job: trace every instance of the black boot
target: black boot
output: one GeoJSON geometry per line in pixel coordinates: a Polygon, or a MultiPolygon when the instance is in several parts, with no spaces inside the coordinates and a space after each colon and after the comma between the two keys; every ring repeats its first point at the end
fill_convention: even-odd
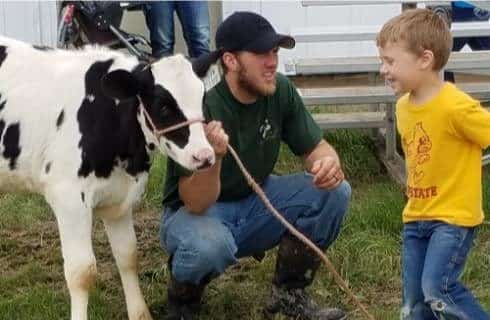
{"type": "Polygon", "coordinates": [[[265,314],[269,319],[278,312],[295,319],[306,320],[340,320],[347,319],[346,313],[339,309],[325,308],[319,307],[305,291],[305,287],[311,284],[313,280],[320,263],[320,260],[312,250],[308,248],[299,240],[287,233],[281,240],[279,247],[274,278],[273,281],[271,295],[265,309],[265,314]]]}
{"type": "Polygon", "coordinates": [[[165,319],[168,320],[194,320],[198,319],[201,303],[201,298],[206,284],[195,285],[190,283],[183,283],[177,282],[171,274],[167,290],[168,294],[167,315],[165,319]]]}

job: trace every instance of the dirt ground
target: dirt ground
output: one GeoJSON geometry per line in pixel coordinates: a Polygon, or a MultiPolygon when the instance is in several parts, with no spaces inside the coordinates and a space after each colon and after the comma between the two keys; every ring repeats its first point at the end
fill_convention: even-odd
{"type": "MultiPolygon", "coordinates": [[[[37,223],[24,229],[0,229],[0,238],[5,240],[0,248],[0,263],[4,276],[33,260],[38,261],[43,267],[59,269],[59,276],[63,276],[62,270],[63,262],[60,246],[59,234],[57,224],[54,218],[37,223]]],[[[142,270],[149,270],[156,267],[151,265],[152,261],[160,261],[164,264],[164,256],[158,241],[159,213],[151,211],[142,211],[134,214],[134,225],[138,241],[138,247],[139,265],[142,270]],[[155,259],[154,255],[159,255],[162,259],[155,259]]],[[[104,229],[102,220],[95,218],[93,228],[93,246],[97,261],[98,279],[105,280],[106,277],[112,277],[111,273],[116,272],[116,265],[104,229]]],[[[65,285],[63,280],[60,285],[65,285]]]]}

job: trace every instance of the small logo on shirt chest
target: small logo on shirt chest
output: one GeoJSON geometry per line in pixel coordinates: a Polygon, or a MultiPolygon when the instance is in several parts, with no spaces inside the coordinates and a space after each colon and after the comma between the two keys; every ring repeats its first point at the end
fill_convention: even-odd
{"type": "Polygon", "coordinates": [[[264,123],[259,126],[259,136],[261,139],[263,141],[271,139],[274,137],[274,131],[272,126],[268,119],[265,119],[264,123]]]}

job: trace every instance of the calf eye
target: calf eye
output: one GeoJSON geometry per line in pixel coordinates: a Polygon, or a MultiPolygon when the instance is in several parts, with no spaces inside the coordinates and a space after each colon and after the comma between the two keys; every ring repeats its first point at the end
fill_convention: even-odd
{"type": "Polygon", "coordinates": [[[160,116],[164,118],[169,116],[170,114],[170,109],[165,106],[160,109],[160,116]]]}

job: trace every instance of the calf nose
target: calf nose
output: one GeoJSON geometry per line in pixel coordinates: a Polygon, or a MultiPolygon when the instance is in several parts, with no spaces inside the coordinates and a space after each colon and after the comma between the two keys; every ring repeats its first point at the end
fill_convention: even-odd
{"type": "Polygon", "coordinates": [[[200,169],[208,167],[214,164],[215,158],[214,152],[213,150],[208,148],[204,148],[195,153],[192,157],[195,162],[198,163],[198,169],[200,169]]]}

